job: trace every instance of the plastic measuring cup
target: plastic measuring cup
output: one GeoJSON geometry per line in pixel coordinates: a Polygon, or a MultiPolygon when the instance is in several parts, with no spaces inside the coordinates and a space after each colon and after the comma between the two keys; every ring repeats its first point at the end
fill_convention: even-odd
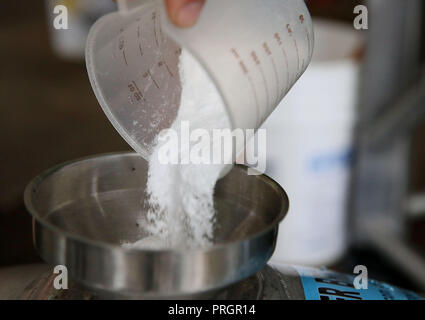
{"type": "Polygon", "coordinates": [[[192,28],[177,28],[169,22],[162,0],[119,0],[119,11],[105,16],[98,20],[92,28],[88,37],[86,52],[87,69],[93,89],[104,111],[114,126],[129,144],[147,160],[152,150],[157,134],[162,130],[170,127],[178,112],[181,89],[178,68],[178,62],[181,48],[187,49],[202,65],[215,83],[225,103],[233,128],[257,129],[274,109],[307,67],[311,59],[313,48],[313,32],[311,18],[303,0],[207,0],[198,23],[192,28]]]}

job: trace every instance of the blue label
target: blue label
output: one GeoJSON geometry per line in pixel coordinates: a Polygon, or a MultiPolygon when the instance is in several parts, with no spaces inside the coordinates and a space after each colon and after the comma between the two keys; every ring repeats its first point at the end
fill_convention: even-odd
{"type": "Polygon", "coordinates": [[[308,166],[311,172],[316,173],[328,172],[333,170],[340,169],[345,169],[349,167],[351,162],[352,156],[352,152],[350,148],[346,150],[332,152],[313,155],[309,161],[308,166]]]}
{"type": "Polygon", "coordinates": [[[333,272],[320,270],[301,267],[295,267],[300,276],[304,290],[306,300],[422,300],[422,298],[415,293],[369,279],[367,289],[355,289],[354,284],[355,276],[351,275],[338,274],[333,272]]]}

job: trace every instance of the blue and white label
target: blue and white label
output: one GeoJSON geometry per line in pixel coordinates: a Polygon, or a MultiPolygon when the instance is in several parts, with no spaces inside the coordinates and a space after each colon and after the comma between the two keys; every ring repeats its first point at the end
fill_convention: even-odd
{"type": "Polygon", "coordinates": [[[422,298],[413,292],[405,290],[386,284],[372,280],[368,280],[368,289],[356,289],[354,285],[354,280],[355,276],[308,268],[300,267],[295,267],[301,278],[306,300],[393,300],[422,300],[422,298]]]}

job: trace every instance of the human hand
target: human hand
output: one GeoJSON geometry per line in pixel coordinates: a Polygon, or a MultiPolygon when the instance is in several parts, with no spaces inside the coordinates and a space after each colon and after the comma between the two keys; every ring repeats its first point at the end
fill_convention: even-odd
{"type": "Polygon", "coordinates": [[[194,25],[197,21],[204,5],[206,0],[165,0],[165,2],[169,18],[176,26],[181,27],[190,27],[194,25]]]}

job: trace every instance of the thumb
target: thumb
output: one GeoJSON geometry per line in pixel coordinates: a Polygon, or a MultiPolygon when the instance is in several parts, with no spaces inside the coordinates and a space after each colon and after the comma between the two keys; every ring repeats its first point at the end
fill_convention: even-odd
{"type": "Polygon", "coordinates": [[[180,27],[190,27],[194,25],[197,21],[199,17],[202,8],[206,0],[165,0],[165,2],[170,20],[176,25],[180,27]]]}

